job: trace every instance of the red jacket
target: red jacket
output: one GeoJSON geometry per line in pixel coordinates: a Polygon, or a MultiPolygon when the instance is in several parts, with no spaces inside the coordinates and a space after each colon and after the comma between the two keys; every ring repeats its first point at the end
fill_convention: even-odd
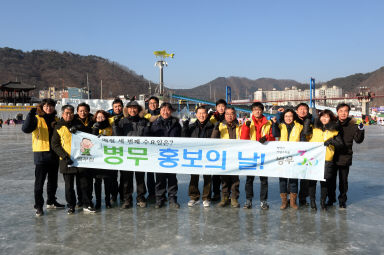
{"type": "MultiPolygon", "coordinates": [[[[252,118],[253,125],[249,125],[251,126],[249,127],[244,123],[242,126],[240,139],[246,140],[250,140],[250,128],[254,128],[256,132],[256,141],[259,141],[261,137],[261,133],[262,127],[268,123],[268,122],[267,118],[263,115],[262,118],[258,119],[256,119],[253,115],[252,118]]],[[[267,135],[266,134],[267,141],[275,141],[275,139],[272,134],[272,128],[270,128],[270,129],[267,135]]]]}

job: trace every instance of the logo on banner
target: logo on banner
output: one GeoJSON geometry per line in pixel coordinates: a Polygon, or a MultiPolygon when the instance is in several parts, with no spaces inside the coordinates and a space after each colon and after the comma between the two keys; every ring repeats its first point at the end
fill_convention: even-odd
{"type": "MultiPolygon", "coordinates": [[[[317,159],[313,158],[313,157],[309,159],[305,157],[304,157],[302,162],[299,162],[298,165],[315,166],[317,165],[319,161],[317,159]]],[[[300,153],[300,156],[304,156],[304,154],[308,151],[303,150],[299,150],[298,153],[300,153]]]]}
{"type": "Polygon", "coordinates": [[[91,140],[87,138],[83,138],[80,144],[80,149],[81,155],[87,156],[91,156],[91,149],[94,145],[91,140]]]}

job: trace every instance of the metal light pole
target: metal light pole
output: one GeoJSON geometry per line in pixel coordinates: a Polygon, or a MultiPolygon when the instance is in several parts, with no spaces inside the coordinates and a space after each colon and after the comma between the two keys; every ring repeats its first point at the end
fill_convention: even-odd
{"type": "Polygon", "coordinates": [[[160,72],[160,76],[159,91],[160,96],[163,96],[164,94],[164,90],[163,73],[163,67],[166,66],[167,66],[167,62],[163,60],[160,60],[155,63],[155,66],[159,67],[160,72]]]}

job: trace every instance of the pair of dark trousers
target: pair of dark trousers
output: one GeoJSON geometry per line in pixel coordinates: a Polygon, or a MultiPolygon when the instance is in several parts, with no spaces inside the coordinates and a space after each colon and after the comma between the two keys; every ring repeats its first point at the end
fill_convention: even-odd
{"type": "Polygon", "coordinates": [[[289,186],[289,193],[297,193],[298,191],[298,179],[291,179],[283,178],[279,178],[280,192],[281,193],[288,193],[288,184],[289,186]]]}
{"type": "MultiPolygon", "coordinates": [[[[191,177],[189,185],[189,190],[188,194],[191,200],[199,200],[200,198],[200,194],[198,186],[199,184],[199,175],[191,175],[191,177]]],[[[212,199],[211,198],[211,187],[212,179],[211,175],[203,175],[204,181],[203,193],[202,197],[203,201],[212,199]]]]}
{"type": "Polygon", "coordinates": [[[223,175],[222,177],[221,175],[222,189],[222,196],[225,197],[229,198],[231,192],[231,198],[233,198],[238,199],[239,195],[239,189],[240,183],[239,176],[235,175],[223,175]]]}
{"type": "MultiPolygon", "coordinates": [[[[78,172],[75,176],[76,190],[77,197],[77,201],[81,202],[81,204],[83,200],[82,195],[80,179],[78,172]]],[[[88,182],[88,187],[90,187],[88,191],[88,196],[90,200],[92,200],[93,186],[93,179],[91,176],[91,174],[89,174],[89,179],[88,177],[89,184],[88,182]]],[[[85,168],[81,168],[84,169],[81,171],[90,171],[90,169],[85,168]]]]}
{"type": "Polygon", "coordinates": [[[155,174],[152,172],[148,172],[146,173],[147,175],[147,186],[148,196],[151,197],[155,197],[156,193],[155,188],[156,183],[155,182],[155,174]]]}
{"type": "Polygon", "coordinates": [[[176,202],[177,202],[178,183],[177,179],[176,174],[166,173],[156,173],[156,200],[159,201],[165,201],[165,196],[167,188],[167,184],[168,186],[168,195],[169,201],[176,202]]]}
{"type": "Polygon", "coordinates": [[[103,179],[104,181],[104,185],[105,201],[106,203],[110,203],[111,192],[112,178],[108,177],[105,177],[101,178],[95,178],[94,188],[95,192],[96,201],[101,203],[102,184],[103,179]]]}
{"type": "Polygon", "coordinates": [[[43,191],[45,180],[47,177],[47,204],[51,204],[56,201],[56,197],[55,197],[57,189],[58,183],[58,163],[54,162],[50,164],[40,164],[35,166],[35,175],[34,192],[35,204],[35,208],[42,208],[44,204],[43,191]]]}
{"type": "Polygon", "coordinates": [[[344,203],[347,201],[348,181],[349,170],[349,166],[335,166],[333,170],[334,170],[332,175],[329,181],[329,187],[328,192],[329,200],[332,202],[336,202],[336,188],[337,176],[339,173],[339,195],[338,197],[339,203],[344,203]]]}
{"type": "Polygon", "coordinates": [[[124,197],[124,201],[128,201],[132,202],[132,196],[134,188],[133,181],[133,176],[135,175],[136,182],[137,196],[136,200],[139,201],[145,201],[146,188],[145,181],[145,172],[122,171],[120,171],[120,172],[121,176],[122,188],[122,192],[124,197]]]}
{"type": "Polygon", "coordinates": [[[118,179],[118,171],[116,170],[110,170],[111,172],[111,194],[112,198],[116,203],[117,199],[117,196],[119,192],[119,187],[117,179],[118,179]]]}
{"type": "Polygon", "coordinates": [[[218,175],[213,175],[212,178],[212,191],[214,195],[216,195],[220,194],[221,177],[218,175]]]}
{"type": "MultiPolygon", "coordinates": [[[[309,195],[311,200],[316,200],[316,191],[317,181],[313,180],[309,180],[309,195]]],[[[327,196],[328,191],[327,193],[328,188],[327,183],[326,181],[320,181],[321,191],[320,199],[321,201],[325,201],[327,196]]]]}
{"type": "MultiPolygon", "coordinates": [[[[259,177],[260,181],[260,201],[266,201],[268,198],[268,177],[261,176],[259,177]]],[[[254,195],[253,185],[255,177],[256,176],[247,176],[246,179],[245,189],[246,195],[246,199],[248,200],[252,200],[254,195]]]]}
{"type": "Polygon", "coordinates": [[[63,176],[65,184],[65,195],[67,203],[69,207],[74,208],[76,205],[76,197],[74,187],[75,180],[74,182],[75,174],[78,179],[79,177],[81,195],[83,200],[82,201],[83,205],[86,207],[91,206],[91,200],[89,196],[90,192],[89,193],[90,188],[89,185],[91,176],[88,173],[84,172],[83,173],[71,174],[63,174],[63,176]]]}
{"type": "Polygon", "coordinates": [[[300,182],[299,199],[299,201],[304,201],[307,199],[305,198],[309,196],[308,185],[309,187],[309,181],[305,179],[301,179],[300,182]]]}

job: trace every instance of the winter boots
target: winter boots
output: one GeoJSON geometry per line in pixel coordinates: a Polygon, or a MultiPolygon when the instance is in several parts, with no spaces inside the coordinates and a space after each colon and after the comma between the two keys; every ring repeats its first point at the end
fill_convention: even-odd
{"type": "Polygon", "coordinates": [[[280,193],[280,198],[281,196],[282,203],[280,207],[281,210],[285,210],[288,206],[287,197],[287,193],[280,193]]]}

